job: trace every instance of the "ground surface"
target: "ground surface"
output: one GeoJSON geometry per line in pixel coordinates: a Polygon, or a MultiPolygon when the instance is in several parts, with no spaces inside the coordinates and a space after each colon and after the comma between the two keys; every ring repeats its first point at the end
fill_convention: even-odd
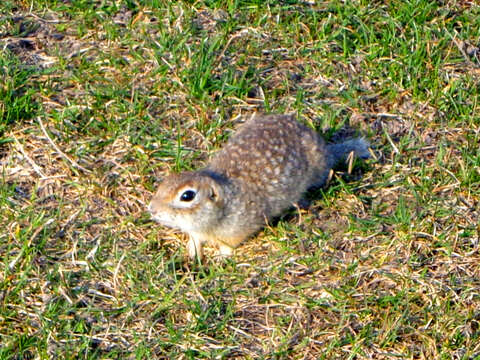
{"type": "Polygon", "coordinates": [[[480,253],[479,246],[480,154],[479,145],[480,8],[472,1],[214,1],[178,2],[162,1],[58,0],[20,1],[4,0],[0,6],[0,324],[0,359],[131,359],[135,358],[354,359],[480,359],[480,253]],[[240,247],[233,258],[225,263],[210,259],[201,267],[185,263],[185,235],[154,225],[144,209],[156,185],[167,172],[196,168],[223,144],[241,118],[255,112],[295,112],[302,121],[334,138],[334,131],[363,133],[371,140],[377,160],[356,165],[351,175],[342,167],[328,189],[309,195],[313,200],[308,210],[293,211],[240,247]]]}

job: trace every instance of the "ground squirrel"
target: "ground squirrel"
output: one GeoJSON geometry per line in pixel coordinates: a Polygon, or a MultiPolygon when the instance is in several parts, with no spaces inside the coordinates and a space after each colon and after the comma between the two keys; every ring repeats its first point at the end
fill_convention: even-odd
{"type": "Polygon", "coordinates": [[[321,186],[326,182],[331,168],[340,160],[353,151],[357,157],[369,158],[368,144],[363,138],[357,138],[334,144],[327,144],[315,131],[300,123],[292,115],[257,115],[246,121],[221,150],[217,152],[202,170],[170,175],[161,183],[148,208],[154,219],[163,225],[179,229],[189,234],[188,251],[190,258],[203,258],[203,245],[207,242],[218,247],[221,255],[227,256],[244,240],[264,226],[267,221],[278,216],[300,200],[308,188],[321,186]]]}

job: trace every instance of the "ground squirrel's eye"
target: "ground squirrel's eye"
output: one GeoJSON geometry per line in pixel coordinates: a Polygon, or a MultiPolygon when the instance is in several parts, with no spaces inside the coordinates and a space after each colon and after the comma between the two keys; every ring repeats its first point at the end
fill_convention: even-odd
{"type": "Polygon", "coordinates": [[[196,192],[192,190],[186,190],[181,194],[180,199],[182,201],[188,202],[192,201],[195,197],[196,196],[196,192]]]}

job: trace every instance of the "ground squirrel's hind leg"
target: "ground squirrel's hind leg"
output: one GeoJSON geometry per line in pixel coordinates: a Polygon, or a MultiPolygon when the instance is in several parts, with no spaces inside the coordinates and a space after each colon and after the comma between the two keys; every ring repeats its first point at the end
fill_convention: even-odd
{"type": "Polygon", "coordinates": [[[190,259],[194,261],[195,259],[199,259],[201,261],[203,260],[204,256],[203,246],[204,242],[198,237],[190,234],[190,238],[187,245],[188,253],[190,259]]]}
{"type": "Polygon", "coordinates": [[[327,144],[327,167],[330,168],[334,167],[338,162],[344,159],[353,151],[357,157],[362,159],[366,159],[370,158],[369,146],[370,146],[369,142],[363,138],[351,138],[338,143],[327,144]]]}

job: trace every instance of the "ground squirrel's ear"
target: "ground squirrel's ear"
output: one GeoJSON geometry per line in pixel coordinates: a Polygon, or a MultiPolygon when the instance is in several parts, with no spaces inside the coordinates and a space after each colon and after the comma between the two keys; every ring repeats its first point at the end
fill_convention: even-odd
{"type": "Polygon", "coordinates": [[[211,201],[216,202],[220,201],[220,188],[218,184],[214,181],[211,181],[209,185],[208,192],[208,196],[211,201]]]}
{"type": "Polygon", "coordinates": [[[209,189],[209,199],[216,202],[218,199],[218,193],[215,188],[215,185],[212,184],[209,189]]]}

